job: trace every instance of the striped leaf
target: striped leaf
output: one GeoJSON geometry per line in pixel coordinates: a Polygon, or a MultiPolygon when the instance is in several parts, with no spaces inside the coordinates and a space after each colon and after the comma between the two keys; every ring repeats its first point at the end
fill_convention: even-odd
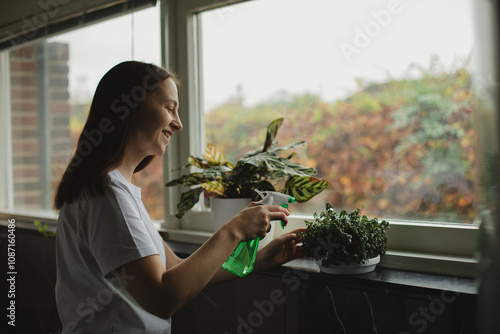
{"type": "MultiPolygon", "coordinates": [[[[272,147],[268,148],[267,152],[277,152],[286,150],[294,148],[298,148],[303,146],[307,143],[305,141],[301,141],[296,143],[278,147],[272,147]]],[[[246,153],[245,157],[249,157],[254,156],[263,152],[262,150],[254,150],[256,151],[251,151],[247,153],[246,153]]],[[[295,155],[295,153],[292,153],[291,156],[295,155]]]]}
{"type": "Polygon", "coordinates": [[[197,167],[201,169],[205,169],[210,167],[210,165],[202,159],[194,157],[195,156],[190,156],[188,159],[188,163],[193,166],[197,167]]]}
{"type": "Polygon", "coordinates": [[[232,179],[236,180],[240,183],[244,183],[250,181],[256,181],[257,179],[258,169],[255,165],[243,162],[244,161],[239,161],[234,169],[233,168],[232,175],[232,179]]]}
{"type": "Polygon", "coordinates": [[[202,172],[205,177],[211,181],[218,178],[222,177],[225,173],[227,173],[231,172],[231,168],[229,167],[224,166],[220,165],[221,166],[212,166],[206,169],[202,172]]]}
{"type": "Polygon", "coordinates": [[[189,186],[198,185],[210,181],[204,174],[200,173],[190,173],[192,174],[185,175],[180,178],[173,180],[166,184],[166,186],[170,186],[179,185],[189,186]]]}
{"type": "Polygon", "coordinates": [[[259,168],[266,169],[270,171],[282,172],[284,176],[312,176],[316,174],[316,170],[310,167],[306,167],[300,164],[281,157],[272,152],[264,152],[251,157],[247,157],[240,160],[245,163],[251,164],[259,168]]]}
{"type": "Polygon", "coordinates": [[[207,144],[207,146],[205,152],[203,156],[207,161],[210,165],[219,165],[224,164],[228,161],[227,160],[225,155],[219,148],[212,144],[207,144]]]}
{"type": "Polygon", "coordinates": [[[311,177],[306,177],[294,176],[288,180],[282,192],[295,198],[299,202],[304,202],[309,200],[324,190],[327,186],[329,182],[311,177]]]}
{"type": "Polygon", "coordinates": [[[202,188],[209,192],[214,193],[220,196],[223,196],[225,188],[224,187],[223,183],[219,181],[210,181],[212,182],[208,182],[201,185],[202,188]]]}
{"type": "Polygon", "coordinates": [[[178,218],[182,218],[183,215],[189,210],[199,201],[199,197],[202,192],[203,192],[203,188],[199,187],[186,192],[185,192],[181,194],[181,199],[177,206],[178,211],[176,215],[174,215],[178,218]]]}
{"type": "Polygon", "coordinates": [[[269,152],[277,152],[286,150],[294,148],[298,148],[303,146],[307,143],[305,141],[301,141],[296,143],[290,144],[283,146],[270,148],[268,151],[269,152]]]}

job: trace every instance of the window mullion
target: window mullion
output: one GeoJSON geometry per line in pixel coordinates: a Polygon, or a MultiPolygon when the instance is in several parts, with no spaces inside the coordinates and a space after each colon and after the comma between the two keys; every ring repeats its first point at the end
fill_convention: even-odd
{"type": "Polygon", "coordinates": [[[0,71],[2,75],[0,78],[0,113],[1,117],[0,128],[0,158],[3,162],[0,168],[0,204],[4,210],[12,210],[14,206],[13,199],[13,181],[12,158],[12,145],[11,136],[12,130],[10,88],[10,57],[9,52],[2,52],[0,55],[0,71]]]}

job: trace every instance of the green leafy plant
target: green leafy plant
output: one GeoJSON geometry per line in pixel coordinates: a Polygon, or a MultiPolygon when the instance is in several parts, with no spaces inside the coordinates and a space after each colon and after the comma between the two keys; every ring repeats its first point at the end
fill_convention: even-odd
{"type": "Polygon", "coordinates": [[[261,191],[279,191],[294,197],[297,202],[306,202],[326,188],[329,182],[312,177],[317,173],[314,168],[304,166],[291,160],[295,153],[283,157],[277,154],[283,151],[305,145],[304,141],[280,147],[275,146],[275,138],[283,121],[282,117],[271,122],[267,129],[266,138],[262,149],[248,153],[235,164],[228,162],[223,152],[213,144],[208,144],[202,157],[189,156],[187,167],[195,166],[202,171],[190,173],[167,183],[166,186],[175,186],[180,185],[189,187],[197,186],[181,194],[181,199],[177,207],[178,211],[176,217],[180,218],[199,201],[200,195],[203,191],[221,198],[256,198],[255,188],[261,191]]]}
{"type": "Polygon", "coordinates": [[[42,224],[42,222],[37,220],[36,219],[33,223],[38,230],[38,232],[44,235],[44,237],[52,237],[56,236],[56,232],[49,232],[48,229],[48,225],[46,224],[42,224]]]}
{"type": "Polygon", "coordinates": [[[305,255],[321,261],[323,266],[339,265],[341,262],[347,264],[355,263],[360,264],[365,263],[368,259],[385,254],[387,243],[386,231],[389,227],[389,223],[384,220],[379,223],[377,218],[369,219],[366,215],[360,216],[360,208],[349,213],[343,210],[339,213],[335,212],[331,203],[326,203],[326,211],[314,214],[315,221],[306,221],[307,230],[304,232],[299,232],[298,237],[302,238],[302,249],[305,255]]]}

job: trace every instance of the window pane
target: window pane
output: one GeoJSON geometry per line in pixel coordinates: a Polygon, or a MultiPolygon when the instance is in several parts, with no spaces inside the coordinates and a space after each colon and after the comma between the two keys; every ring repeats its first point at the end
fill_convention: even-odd
{"type": "Polygon", "coordinates": [[[470,85],[473,25],[470,0],[412,1],[311,1],[270,0],[248,2],[201,13],[202,106],[205,119],[206,143],[212,143],[221,148],[232,162],[248,151],[261,148],[265,138],[265,128],[270,121],[279,117],[286,118],[277,138],[280,145],[306,140],[307,147],[298,151],[295,160],[317,169],[319,177],[331,182],[326,190],[309,202],[293,206],[293,211],[310,213],[323,210],[325,202],[330,202],[338,209],[360,209],[367,215],[386,218],[471,223],[476,214],[474,134],[471,121],[473,108],[470,85]]]}
{"type": "MultiPolygon", "coordinates": [[[[160,64],[160,54],[159,7],[155,7],[135,13],[60,35],[43,41],[18,48],[10,52],[11,82],[12,137],[14,182],[14,209],[24,211],[51,211],[54,191],[76,147],[76,143],[87,117],[94,91],[101,77],[113,66],[122,61],[133,59],[160,64]]],[[[150,211],[153,219],[163,219],[163,188],[161,159],[156,159],[155,163],[136,176],[135,182],[143,188],[143,200],[150,211]]]]}

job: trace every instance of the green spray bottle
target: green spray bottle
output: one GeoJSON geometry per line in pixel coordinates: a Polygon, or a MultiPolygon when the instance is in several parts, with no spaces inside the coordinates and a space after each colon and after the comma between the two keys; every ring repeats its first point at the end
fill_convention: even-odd
{"type": "MultiPolygon", "coordinates": [[[[241,242],[222,266],[226,270],[240,277],[243,277],[249,274],[253,269],[260,239],[258,237],[257,239],[241,242]]],[[[289,203],[295,203],[295,198],[291,196],[278,192],[268,191],[261,192],[256,189],[255,191],[263,198],[261,205],[280,205],[283,207],[287,208],[289,203]]],[[[284,228],[283,222],[281,221],[282,228],[284,228]]]]}

